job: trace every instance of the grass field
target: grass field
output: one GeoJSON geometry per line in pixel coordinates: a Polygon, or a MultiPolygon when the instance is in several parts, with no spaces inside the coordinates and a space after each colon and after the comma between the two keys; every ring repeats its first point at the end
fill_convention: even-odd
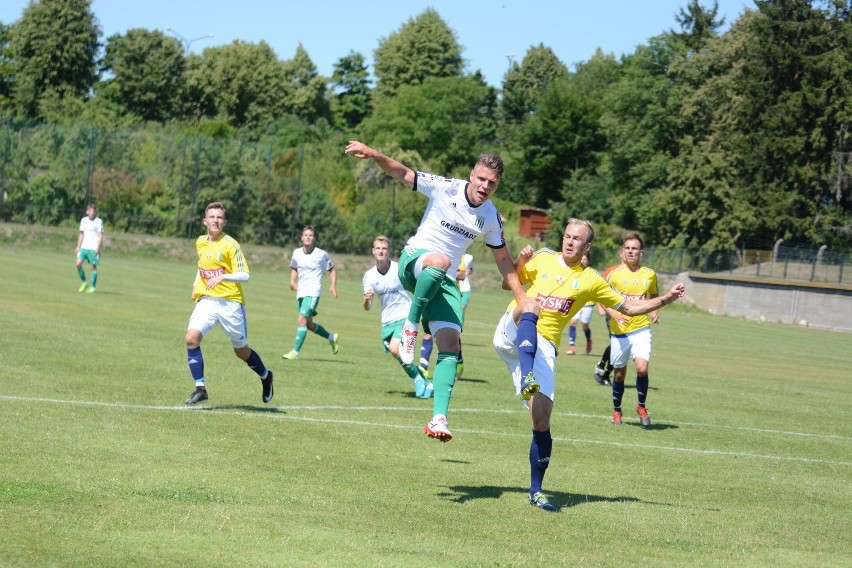
{"type": "MultiPolygon", "coordinates": [[[[474,291],[465,331],[465,376],[456,386],[449,414],[454,441],[443,445],[421,434],[432,404],[412,397],[410,382],[378,343],[379,312],[361,309],[360,272],[342,270],[339,299],[324,295],[317,320],[342,337],[338,356],[315,336],[309,337],[299,361],[282,361],[295,333],[295,303],[283,270],[255,263],[246,290],[251,345],[276,373],[276,397],[264,406],[257,377],[233,355],[225,336],[217,329],[203,341],[210,401],[203,410],[182,405],[192,389],[183,340],[190,304],[193,263],[130,253],[106,254],[96,295],[77,294],[72,237],[56,248],[0,245],[4,279],[0,316],[0,566],[521,566],[525,565],[762,566],[852,566],[852,388],[848,334],[714,317],[681,307],[666,308],[656,328],[648,404],[654,427],[643,431],[630,410],[622,428],[610,425],[610,392],[592,381],[592,357],[560,357],[557,366],[557,396],[553,419],[554,451],[544,488],[562,510],[552,515],[527,505],[529,418],[512,395],[509,376],[490,346],[492,331],[509,296],[496,290],[474,291]]],[[[597,354],[606,340],[601,319],[592,321],[597,354]]],[[[634,407],[635,390],[627,389],[625,409],[634,407]]]]}

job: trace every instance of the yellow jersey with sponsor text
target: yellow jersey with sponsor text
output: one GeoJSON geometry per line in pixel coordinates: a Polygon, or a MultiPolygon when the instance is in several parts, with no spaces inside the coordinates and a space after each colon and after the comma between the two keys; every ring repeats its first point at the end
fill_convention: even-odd
{"type": "Polygon", "coordinates": [[[242,288],[240,282],[223,281],[209,290],[206,289],[207,280],[218,274],[232,274],[238,272],[249,272],[248,265],[242,253],[239,243],[231,237],[224,233],[217,241],[209,241],[207,235],[200,236],[195,243],[198,257],[198,269],[193,287],[193,299],[197,301],[202,296],[209,296],[227,299],[245,304],[242,288]]]}
{"type": "MultiPolygon", "coordinates": [[[[555,345],[558,349],[561,336],[565,327],[579,310],[588,302],[599,302],[607,307],[618,308],[625,299],[616,291],[593,268],[569,267],[565,264],[562,254],[549,249],[539,249],[521,269],[518,274],[521,284],[530,284],[526,291],[526,297],[535,299],[541,309],[537,326],[538,333],[555,345]]],[[[514,299],[507,308],[509,312],[516,307],[517,303],[514,299]]]]}
{"type": "MultiPolygon", "coordinates": [[[[657,280],[655,270],[645,267],[640,267],[635,271],[631,271],[627,264],[622,264],[609,273],[607,280],[612,287],[617,290],[627,299],[640,299],[658,296],[657,280]]],[[[624,326],[619,325],[615,318],[610,318],[610,330],[613,335],[621,336],[630,334],[650,326],[650,320],[647,314],[627,318],[629,322],[624,326]]]]}

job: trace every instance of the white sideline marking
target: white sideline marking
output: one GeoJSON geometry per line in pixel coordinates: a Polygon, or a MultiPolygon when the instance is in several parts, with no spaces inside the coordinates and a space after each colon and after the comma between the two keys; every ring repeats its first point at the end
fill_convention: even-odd
{"type": "MultiPolygon", "coordinates": [[[[234,409],[219,409],[203,407],[142,405],[123,403],[92,401],[86,401],[0,395],[0,400],[4,400],[118,408],[141,410],[150,410],[184,412],[202,412],[206,414],[233,416],[244,416],[252,418],[269,418],[319,423],[344,424],[400,429],[413,429],[420,430],[421,426],[395,425],[391,424],[347,419],[332,419],[282,414],[271,414],[267,411],[253,412],[234,409]]],[[[709,455],[716,455],[760,459],[846,466],[852,466],[851,462],[739,452],[690,448],[563,437],[555,436],[554,440],[576,443],[679,452],[709,455]]],[[[423,412],[423,408],[409,407],[356,406],[356,407],[330,405],[328,406],[272,406],[266,408],[286,411],[311,410],[405,411],[423,412]]],[[[681,423],[685,425],[706,427],[708,426],[766,433],[808,436],[848,440],[848,437],[836,436],[825,436],[812,434],[761,429],[681,423]]],[[[458,433],[511,437],[528,437],[527,433],[512,433],[483,430],[459,429],[453,428],[458,433]]],[[[525,410],[454,409],[453,413],[502,413],[507,414],[526,413],[525,410]]],[[[559,415],[603,420],[602,416],[570,413],[553,413],[559,415]]]]}

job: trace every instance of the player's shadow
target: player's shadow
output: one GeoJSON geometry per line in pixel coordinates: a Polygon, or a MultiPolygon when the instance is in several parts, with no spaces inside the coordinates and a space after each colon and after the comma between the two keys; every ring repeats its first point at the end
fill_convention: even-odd
{"type": "Polygon", "coordinates": [[[475,383],[490,384],[490,381],[485,379],[481,379],[469,377],[464,377],[464,376],[457,379],[457,382],[466,382],[475,383]]]}
{"type": "MultiPolygon", "coordinates": [[[[494,500],[498,499],[504,494],[518,494],[528,497],[528,489],[517,487],[491,486],[446,486],[447,491],[438,493],[438,496],[455,503],[463,504],[478,499],[487,499],[494,500]]],[[[558,508],[563,509],[596,502],[620,503],[638,503],[671,507],[682,507],[672,503],[668,503],[648,501],[636,497],[624,496],[610,496],[579,494],[547,490],[546,493],[550,502],[558,508]]]]}
{"type": "MultiPolygon", "coordinates": [[[[437,495],[452,502],[463,504],[473,500],[486,499],[495,500],[506,494],[528,495],[528,490],[520,487],[490,486],[446,486],[447,491],[437,495]]],[[[560,508],[565,508],[593,502],[638,502],[647,503],[637,498],[624,496],[610,497],[594,495],[581,495],[549,490],[546,493],[551,503],[560,508]]]]}
{"type": "Polygon", "coordinates": [[[190,407],[194,410],[205,411],[212,411],[233,410],[249,412],[278,413],[286,413],[286,411],[274,406],[237,405],[210,405],[208,406],[202,406],[190,407]]]}
{"type": "MultiPolygon", "coordinates": [[[[653,431],[657,430],[661,431],[666,430],[678,429],[680,427],[677,425],[664,423],[654,422],[652,417],[652,424],[648,427],[642,429],[653,431]]],[[[638,421],[634,422],[627,422],[626,425],[628,426],[641,427],[638,421]]]]}
{"type": "Polygon", "coordinates": [[[397,396],[401,398],[410,399],[414,399],[423,400],[418,398],[412,390],[386,390],[384,393],[390,396],[397,396]]]}

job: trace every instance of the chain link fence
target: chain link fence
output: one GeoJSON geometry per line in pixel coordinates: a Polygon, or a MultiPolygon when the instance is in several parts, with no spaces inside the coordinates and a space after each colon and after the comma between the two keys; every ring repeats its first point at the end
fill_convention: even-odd
{"type": "MultiPolygon", "coordinates": [[[[229,139],[223,140],[167,128],[136,130],[75,125],[69,126],[15,124],[8,118],[0,124],[0,221],[57,226],[76,226],[89,202],[96,201],[100,215],[111,230],[168,237],[193,238],[204,230],[201,221],[205,204],[218,199],[229,204],[229,233],[246,242],[278,246],[297,246],[299,229],[307,223],[318,227],[323,247],[335,252],[366,254],[375,235],[384,233],[392,238],[396,249],[415,230],[422,212],[422,203],[408,192],[380,189],[370,195],[339,198],[354,201],[347,219],[341,218],[328,188],[336,183],[328,171],[334,162],[323,155],[343,147],[334,140],[326,147],[284,147],[229,139]]],[[[822,248],[814,249],[780,241],[774,242],[746,242],[740,250],[710,252],[690,249],[646,248],[642,262],[664,275],[688,271],[751,278],[787,280],[852,285],[852,255],[822,248]]],[[[592,248],[592,266],[602,269],[619,261],[618,249],[592,248]]],[[[506,234],[513,254],[529,241],[506,234]]],[[[477,242],[472,249],[475,256],[491,257],[483,243],[477,242]]],[[[547,246],[544,241],[531,244],[547,246]]]]}

